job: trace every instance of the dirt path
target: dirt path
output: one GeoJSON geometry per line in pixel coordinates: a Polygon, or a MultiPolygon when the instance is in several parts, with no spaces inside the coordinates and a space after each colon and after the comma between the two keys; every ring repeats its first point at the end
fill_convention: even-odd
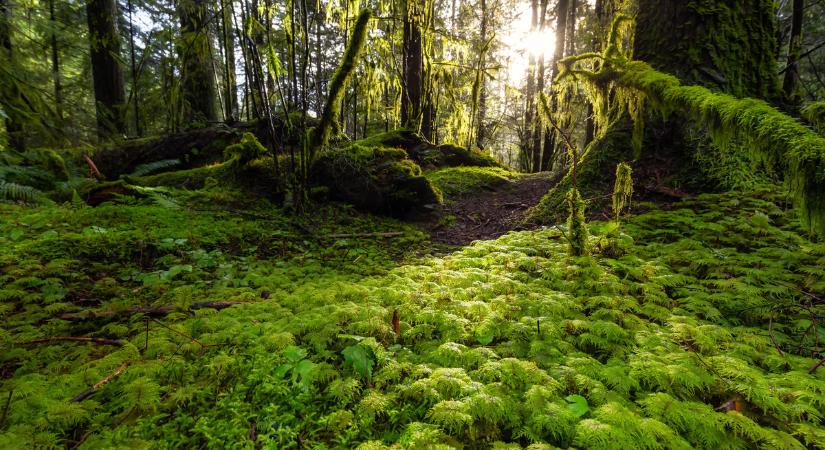
{"type": "Polygon", "coordinates": [[[547,173],[526,175],[514,181],[502,184],[492,189],[487,189],[461,197],[441,207],[434,219],[424,224],[424,228],[431,233],[431,238],[434,243],[454,245],[466,245],[475,240],[494,239],[516,228],[527,210],[536,204],[556,181],[547,173]]]}

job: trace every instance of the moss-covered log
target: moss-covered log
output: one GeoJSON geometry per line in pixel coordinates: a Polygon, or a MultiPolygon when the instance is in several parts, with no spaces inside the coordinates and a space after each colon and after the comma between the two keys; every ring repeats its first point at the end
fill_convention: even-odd
{"type": "Polygon", "coordinates": [[[314,165],[311,180],[314,184],[328,187],[331,198],[350,203],[362,210],[397,215],[402,215],[426,205],[440,203],[442,199],[441,192],[430,183],[423,175],[420,167],[407,157],[406,152],[401,148],[370,147],[354,144],[346,148],[325,152],[314,165]]]}
{"type": "Polygon", "coordinates": [[[215,127],[192,130],[185,132],[158,137],[129,141],[116,147],[102,148],[92,157],[96,166],[106,179],[115,179],[122,175],[132,173],[138,166],[156,161],[176,159],[182,162],[176,168],[194,168],[222,161],[224,148],[241,140],[242,133],[238,130],[226,127],[215,127]]]}
{"type": "Polygon", "coordinates": [[[368,146],[378,146],[394,148],[400,148],[405,150],[410,159],[423,168],[428,169],[469,166],[480,167],[501,167],[499,163],[489,155],[485,153],[450,144],[434,145],[428,142],[415,132],[402,129],[376,135],[357,142],[361,145],[368,146]]]}

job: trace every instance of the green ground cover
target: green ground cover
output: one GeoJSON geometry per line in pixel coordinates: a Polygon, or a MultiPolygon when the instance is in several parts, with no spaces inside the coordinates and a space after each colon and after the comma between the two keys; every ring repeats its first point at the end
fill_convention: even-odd
{"type": "Polygon", "coordinates": [[[808,373],[821,355],[821,299],[825,293],[825,245],[807,239],[780,195],[767,191],[704,196],[628,219],[619,231],[606,224],[591,224],[590,256],[569,258],[564,233],[558,228],[511,233],[496,240],[479,242],[444,257],[421,256],[427,244],[424,234],[395,221],[360,215],[339,206],[326,207],[310,219],[294,220],[266,203],[239,202],[228,194],[171,192],[167,204],[108,205],[95,208],[0,206],[0,348],[0,448],[71,447],[82,441],[81,448],[352,448],[555,448],[825,448],[825,366],[808,373]],[[122,347],[71,342],[31,343],[54,336],[87,336],[121,340],[122,347]],[[71,399],[125,365],[122,373],[81,402],[71,399]],[[151,317],[128,308],[174,305],[172,313],[151,317]],[[222,310],[189,307],[210,300],[243,302],[222,310]],[[363,235],[376,232],[401,231],[403,235],[385,238],[363,235]]]}

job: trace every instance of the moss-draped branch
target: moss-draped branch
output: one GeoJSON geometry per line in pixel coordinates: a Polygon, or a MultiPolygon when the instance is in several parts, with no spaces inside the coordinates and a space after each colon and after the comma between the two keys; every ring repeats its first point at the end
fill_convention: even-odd
{"type": "Polygon", "coordinates": [[[372,12],[368,9],[363,9],[359,14],[350,39],[338,68],[331,79],[329,95],[318,125],[314,128],[310,137],[309,148],[309,160],[312,164],[320,149],[327,144],[333,131],[337,125],[336,121],[340,112],[341,102],[345,92],[347,84],[352,73],[356,66],[366,40],[368,23],[372,16],[372,12]]]}
{"type": "Polygon", "coordinates": [[[604,53],[573,56],[560,61],[559,81],[578,80],[584,82],[586,90],[592,99],[602,130],[623,112],[629,112],[637,126],[634,132],[634,145],[641,145],[642,101],[664,114],[680,112],[707,128],[710,139],[723,150],[734,145],[746,145],[751,158],[782,167],[790,190],[805,225],[825,236],[825,139],[796,119],[781,112],[762,100],[751,98],[739,98],[726,94],[714,92],[702,86],[683,85],[675,76],[657,71],[645,62],[632,60],[617,48],[620,26],[628,21],[627,16],[620,16],[614,21],[610,42],[604,53]],[[601,60],[594,71],[584,64],[595,59],[601,60]]]}
{"type": "Polygon", "coordinates": [[[751,98],[738,98],[725,94],[713,92],[701,86],[684,86],[673,76],[656,71],[647,64],[639,61],[628,61],[621,69],[618,84],[638,91],[644,95],[652,106],[666,114],[675,111],[686,113],[692,119],[705,126],[712,141],[721,148],[727,148],[735,142],[745,144],[751,157],[772,164],[777,164],[785,169],[786,180],[796,204],[802,213],[803,223],[820,233],[825,235],[825,139],[797,120],[777,110],[764,101],[751,98]]]}

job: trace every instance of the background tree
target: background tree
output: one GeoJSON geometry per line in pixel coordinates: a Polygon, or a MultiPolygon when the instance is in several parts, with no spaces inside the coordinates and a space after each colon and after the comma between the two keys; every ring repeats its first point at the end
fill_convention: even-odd
{"type": "Polygon", "coordinates": [[[87,0],[86,7],[89,35],[91,63],[94,85],[94,96],[96,107],[98,135],[102,138],[111,138],[118,134],[123,134],[126,130],[124,118],[125,108],[125,96],[123,72],[120,63],[121,39],[118,28],[118,16],[117,5],[114,0],[87,0]]]}

